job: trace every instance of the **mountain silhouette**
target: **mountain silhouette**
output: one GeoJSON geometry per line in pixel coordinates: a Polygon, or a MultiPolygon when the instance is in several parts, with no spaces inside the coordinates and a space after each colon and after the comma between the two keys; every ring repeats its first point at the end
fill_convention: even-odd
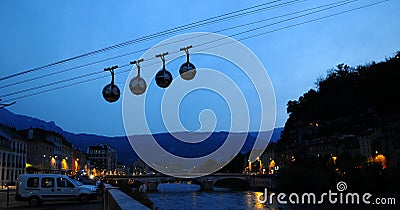
{"type": "MultiPolygon", "coordinates": [[[[110,137],[93,134],[88,134],[84,133],[76,134],[71,132],[65,131],[57,125],[54,121],[47,122],[43,120],[27,116],[16,114],[4,108],[0,110],[0,123],[18,130],[33,128],[40,128],[46,130],[53,131],[61,134],[77,148],[85,152],[90,145],[103,144],[107,144],[113,146],[117,152],[117,161],[130,165],[135,160],[139,158],[132,148],[127,137],[125,136],[110,137]]],[[[214,132],[204,141],[195,145],[177,140],[174,136],[169,133],[162,133],[150,135],[141,135],[133,136],[142,139],[151,138],[155,138],[160,145],[169,152],[186,157],[192,157],[201,156],[213,152],[222,145],[229,133],[227,132],[214,132]]],[[[251,150],[258,134],[258,132],[249,132],[247,136],[246,141],[241,150],[241,153],[246,153],[251,150]]],[[[283,128],[275,128],[270,141],[276,142],[280,138],[280,134],[283,128]]],[[[187,136],[187,138],[195,137],[202,134],[200,133],[180,132],[179,136],[187,136]]],[[[235,138],[235,133],[232,133],[233,137],[235,138]]]]}

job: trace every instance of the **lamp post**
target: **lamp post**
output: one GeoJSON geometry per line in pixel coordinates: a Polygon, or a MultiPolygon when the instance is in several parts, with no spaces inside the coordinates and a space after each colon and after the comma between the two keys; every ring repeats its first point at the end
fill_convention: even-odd
{"type": "Polygon", "coordinates": [[[261,157],[257,157],[257,161],[259,162],[259,173],[262,173],[262,167],[263,169],[262,165],[262,162],[260,158],[261,157]]]}
{"type": "Polygon", "coordinates": [[[45,173],[46,169],[46,156],[47,155],[43,154],[42,159],[42,172],[45,173]]]}

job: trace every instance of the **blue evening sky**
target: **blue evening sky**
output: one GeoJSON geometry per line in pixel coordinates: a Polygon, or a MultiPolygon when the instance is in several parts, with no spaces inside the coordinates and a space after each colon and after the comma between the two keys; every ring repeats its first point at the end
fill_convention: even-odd
{"type": "MultiPolygon", "coordinates": [[[[38,1],[4,0],[0,2],[0,78],[5,76],[60,60],[189,23],[267,2],[258,0],[252,1],[213,0],[193,1],[140,1],[124,0],[114,1],[42,0],[38,1]]],[[[286,101],[296,99],[310,88],[315,88],[314,83],[318,77],[326,75],[326,71],[343,62],[352,66],[374,61],[380,61],[400,50],[400,0],[390,0],[384,3],[352,12],[245,40],[242,43],[252,50],[264,65],[271,79],[275,91],[277,108],[276,119],[276,127],[282,127],[287,119],[286,108],[286,101]]],[[[101,94],[102,87],[110,82],[110,77],[97,80],[17,100],[17,103],[8,109],[13,112],[55,122],[65,130],[77,133],[90,133],[111,136],[124,135],[122,116],[121,100],[112,104],[105,102],[101,94]]],[[[98,71],[112,65],[123,65],[140,57],[140,53],[100,63],[61,74],[7,87],[4,86],[73,67],[108,58],[132,51],[148,48],[167,38],[189,32],[213,32],[217,30],[271,17],[339,1],[329,0],[307,0],[288,6],[262,12],[162,37],[42,70],[6,80],[0,82],[0,95],[6,94],[98,71]]],[[[229,112],[224,101],[214,93],[198,91],[188,95],[182,103],[179,111],[183,125],[191,131],[199,128],[198,113],[207,108],[215,110],[218,121],[217,130],[229,130],[229,112]]],[[[375,0],[360,0],[348,5],[246,34],[233,38],[238,39],[261,32],[272,30],[379,1],[375,0]]],[[[235,67],[228,63],[206,56],[194,55],[192,61],[197,67],[219,69],[223,72],[235,67]]],[[[151,130],[156,133],[165,131],[158,114],[153,114],[151,130]]],[[[167,67],[175,77],[179,75],[177,69],[184,59],[171,62],[167,67]]],[[[0,98],[4,101],[20,96],[59,86],[57,85],[0,98]]],[[[250,129],[255,130],[260,119],[256,117],[259,106],[255,105],[251,114],[253,118],[250,129]]],[[[116,75],[116,83],[122,92],[128,73],[116,75]]],[[[248,87],[237,74],[235,78],[244,92],[248,87]]],[[[235,30],[221,32],[225,35],[230,35],[250,28],[241,28],[235,30]]],[[[90,78],[110,74],[105,72],[90,78]]],[[[283,19],[266,22],[272,23],[283,19]]],[[[155,112],[160,107],[155,105],[155,112]]],[[[151,102],[157,104],[156,98],[151,102]]],[[[154,72],[159,71],[156,65],[154,72]]]]}

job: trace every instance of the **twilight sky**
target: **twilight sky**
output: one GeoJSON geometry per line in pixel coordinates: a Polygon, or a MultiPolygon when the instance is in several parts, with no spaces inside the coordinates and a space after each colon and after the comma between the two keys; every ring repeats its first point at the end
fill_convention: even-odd
{"type": "MultiPolygon", "coordinates": [[[[0,1],[0,78],[19,72],[144,36],[186,24],[264,3],[269,1],[234,1],[226,0],[214,1],[210,0],[198,1],[132,1],[128,0],[112,1],[67,1],[0,1]]],[[[400,0],[390,0],[380,4],[321,20],[269,33],[241,41],[255,54],[265,67],[273,85],[276,98],[276,120],[275,127],[282,127],[287,119],[286,108],[286,101],[296,99],[310,88],[315,88],[314,83],[318,77],[326,75],[326,71],[341,63],[353,66],[373,61],[380,61],[400,50],[400,0]]],[[[103,87],[110,82],[110,77],[100,79],[17,100],[16,104],[8,108],[10,111],[54,122],[65,130],[77,133],[90,133],[110,136],[125,135],[122,119],[122,94],[119,101],[112,104],[105,102],[101,94],[103,87]]],[[[290,1],[278,1],[274,4],[293,2],[289,5],[177,33],[96,55],[0,81],[0,98],[4,101],[20,96],[81,81],[100,76],[108,76],[106,72],[71,82],[47,86],[37,89],[32,88],[94,72],[101,72],[103,68],[115,65],[123,65],[139,58],[142,52],[99,63],[60,74],[30,81],[34,78],[130,52],[149,48],[168,38],[190,32],[212,32],[250,22],[287,14],[306,9],[337,2],[333,0],[320,0],[290,1]],[[21,91],[12,95],[7,94],[21,91]]],[[[218,119],[217,130],[229,130],[229,110],[223,100],[214,93],[210,93],[198,91],[187,96],[178,109],[184,126],[190,130],[197,130],[199,126],[198,115],[203,109],[213,109],[218,119]]],[[[308,16],[277,24],[259,30],[233,37],[239,40],[249,36],[278,29],[284,27],[377,2],[379,0],[358,0],[348,4],[308,16]]],[[[192,55],[191,60],[198,68],[212,68],[224,73],[236,67],[230,63],[216,59],[211,56],[192,55]]],[[[242,28],[220,32],[228,36],[256,27],[280,21],[300,14],[301,13],[242,28]]],[[[181,58],[167,64],[175,79],[178,75],[178,68],[185,59],[181,58]]],[[[158,115],[150,115],[154,122],[151,129],[154,133],[165,132],[165,128],[159,122],[158,115]]],[[[257,116],[257,108],[250,107],[252,119],[249,130],[255,130],[260,120],[257,116]]],[[[128,76],[128,72],[116,75],[116,83],[122,91],[128,76]]],[[[235,74],[232,79],[246,92],[248,83],[235,74]]],[[[154,65],[154,73],[159,70],[160,65],[154,65]]],[[[150,101],[154,104],[161,99],[156,98],[150,101]]],[[[155,110],[159,109],[159,105],[154,105],[155,110]]],[[[148,85],[155,81],[147,81],[148,85]]]]}

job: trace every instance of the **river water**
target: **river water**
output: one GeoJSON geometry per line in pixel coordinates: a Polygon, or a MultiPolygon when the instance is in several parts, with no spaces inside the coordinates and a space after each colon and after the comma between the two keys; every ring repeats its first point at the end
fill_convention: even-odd
{"type": "Polygon", "coordinates": [[[149,193],[148,196],[154,203],[154,207],[159,207],[157,208],[161,210],[178,209],[222,209],[242,210],[249,209],[278,209],[277,206],[273,206],[266,204],[262,204],[257,201],[257,198],[261,192],[249,191],[216,192],[199,191],[201,192],[185,193],[149,193]]]}

